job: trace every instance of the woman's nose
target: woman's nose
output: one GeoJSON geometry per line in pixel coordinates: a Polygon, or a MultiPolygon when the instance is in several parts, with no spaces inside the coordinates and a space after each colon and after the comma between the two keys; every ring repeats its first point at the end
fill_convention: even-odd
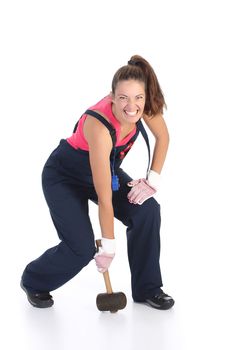
{"type": "Polygon", "coordinates": [[[127,106],[128,107],[131,109],[133,109],[135,106],[135,101],[132,99],[128,99],[127,106]]]}

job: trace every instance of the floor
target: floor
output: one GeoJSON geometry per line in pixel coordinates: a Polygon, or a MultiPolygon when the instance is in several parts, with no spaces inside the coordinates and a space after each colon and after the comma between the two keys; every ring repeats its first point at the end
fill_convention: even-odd
{"type": "MultiPolygon", "coordinates": [[[[14,248],[18,253],[18,264],[14,264],[9,258],[8,275],[11,271],[11,279],[7,278],[11,288],[1,290],[3,303],[1,309],[4,322],[4,331],[1,337],[1,342],[7,350],[15,349],[15,343],[18,349],[31,350],[57,350],[90,349],[102,350],[110,348],[114,350],[122,349],[133,350],[139,350],[143,348],[147,350],[157,349],[161,350],[232,349],[231,325],[228,321],[232,314],[232,308],[227,293],[222,290],[216,291],[212,289],[214,276],[213,272],[206,276],[206,267],[208,270],[208,260],[199,252],[200,262],[197,264],[192,264],[195,254],[195,249],[186,255],[186,264],[182,261],[185,257],[181,249],[176,259],[171,263],[174,255],[167,244],[166,237],[161,239],[164,247],[161,259],[164,278],[164,291],[171,294],[175,300],[175,306],[169,311],[160,311],[153,309],[146,305],[133,302],[131,298],[130,277],[125,246],[125,239],[124,235],[118,235],[117,254],[110,269],[110,274],[113,290],[117,292],[122,291],[127,295],[127,305],[125,309],[113,314],[109,312],[100,312],[96,306],[96,295],[105,292],[104,281],[101,274],[97,272],[94,262],[90,263],[81,273],[65,285],[52,293],[55,303],[53,307],[48,309],[38,309],[31,306],[28,302],[25,294],[19,287],[20,276],[29,255],[34,255],[35,245],[32,245],[29,254],[29,247],[25,247],[23,240],[21,246],[25,253],[23,257],[19,249],[14,248]],[[198,277],[203,287],[196,289],[198,277]]],[[[115,226],[121,228],[121,224],[117,222],[115,226]]]]}

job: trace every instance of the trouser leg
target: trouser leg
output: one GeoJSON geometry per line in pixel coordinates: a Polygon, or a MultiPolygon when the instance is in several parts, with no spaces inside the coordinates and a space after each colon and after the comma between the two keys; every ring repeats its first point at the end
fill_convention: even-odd
{"type": "Polygon", "coordinates": [[[49,249],[45,252],[37,259],[28,264],[24,271],[22,278],[24,286],[30,291],[51,291],[61,286],[77,274],[93,257],[96,251],[95,247],[94,236],[90,220],[88,214],[88,199],[80,195],[81,191],[76,185],[72,185],[60,182],[48,187],[44,186],[45,195],[50,211],[54,223],[59,237],[61,241],[58,245],[49,249]]]}
{"type": "Polygon", "coordinates": [[[149,297],[150,297],[159,292],[162,285],[162,281],[159,261],[160,255],[160,206],[154,198],[150,198],[141,205],[130,204],[126,196],[130,189],[126,183],[132,179],[121,170],[119,173],[121,188],[120,186],[120,191],[114,193],[113,200],[115,216],[127,226],[127,238],[128,256],[131,273],[132,296],[135,301],[142,301],[149,297]]]}

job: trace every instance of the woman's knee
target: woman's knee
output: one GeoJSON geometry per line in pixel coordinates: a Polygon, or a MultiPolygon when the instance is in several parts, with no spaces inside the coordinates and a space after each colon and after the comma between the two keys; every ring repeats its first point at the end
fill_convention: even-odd
{"type": "Polygon", "coordinates": [[[73,250],[77,257],[82,257],[82,260],[86,262],[87,263],[92,260],[96,252],[96,248],[94,242],[94,241],[88,244],[87,242],[78,242],[80,243],[75,246],[77,247],[73,247],[73,250]]]}
{"type": "Polygon", "coordinates": [[[160,216],[160,206],[158,202],[153,198],[154,197],[148,199],[141,205],[137,205],[137,215],[144,217],[153,216],[160,216]]]}
{"type": "Polygon", "coordinates": [[[81,242],[71,245],[67,242],[63,240],[58,246],[57,246],[55,255],[58,260],[62,260],[65,267],[66,266],[84,266],[88,264],[93,258],[96,251],[95,247],[94,242],[89,243],[85,242],[81,242]]]}

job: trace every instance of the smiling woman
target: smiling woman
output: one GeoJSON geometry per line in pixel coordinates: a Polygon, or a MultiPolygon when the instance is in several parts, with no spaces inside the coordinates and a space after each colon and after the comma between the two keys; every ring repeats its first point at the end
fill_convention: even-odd
{"type": "Polygon", "coordinates": [[[94,258],[99,272],[103,273],[108,269],[116,253],[115,243],[114,216],[127,226],[128,257],[131,273],[132,297],[135,302],[144,302],[157,309],[170,309],[174,304],[174,299],[163,292],[160,265],[160,206],[154,197],[158,189],[160,175],[166,156],[169,139],[167,128],[162,113],[165,106],[164,98],[154,71],[148,62],[142,57],[136,55],[131,57],[130,61],[115,73],[112,83],[112,92],[87,110],[78,121],[71,136],[60,141],[59,145],[50,155],[44,167],[42,177],[44,194],[56,229],[61,242],[55,247],[49,249],[38,258],[26,266],[22,277],[21,286],[26,293],[29,301],[33,306],[43,308],[52,306],[54,302],[50,293],[71,279],[94,258]],[[140,133],[146,134],[141,118],[145,121],[156,140],[151,167],[145,179],[132,180],[121,168],[121,163],[140,133]],[[88,200],[98,204],[100,226],[102,235],[101,248],[96,252],[94,233],[88,213],[88,200]]]}
{"type": "Polygon", "coordinates": [[[145,101],[145,85],[143,82],[135,80],[128,80],[126,81],[121,81],[117,84],[114,95],[112,92],[112,109],[113,113],[118,120],[122,126],[124,125],[132,128],[132,124],[134,125],[142,116],[144,111],[145,101]]]}

